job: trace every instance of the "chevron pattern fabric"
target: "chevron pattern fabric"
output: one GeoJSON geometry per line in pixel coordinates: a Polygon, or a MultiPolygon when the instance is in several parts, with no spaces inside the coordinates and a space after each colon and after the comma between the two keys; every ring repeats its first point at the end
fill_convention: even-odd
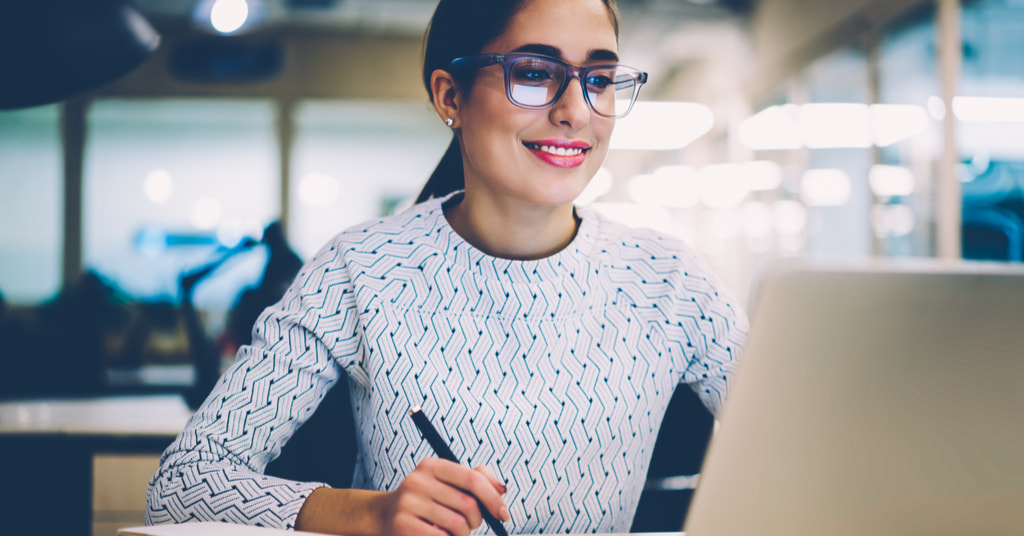
{"type": "Polygon", "coordinates": [[[513,521],[505,526],[515,533],[628,532],[639,499],[662,418],[677,384],[687,383],[713,411],[723,401],[747,327],[744,314],[684,244],[648,230],[631,229],[611,222],[583,206],[577,209],[582,222],[573,243],[554,256],[532,262],[492,258],[465,242],[445,221],[441,200],[430,200],[400,214],[342,232],[308,262],[282,300],[262,314],[254,329],[254,345],[245,348],[165,455],[149,490],[147,520],[152,523],[216,520],[289,528],[309,492],[324,484],[291,482],[264,476],[261,472],[337,380],[350,381],[360,450],[353,487],[391,491],[431,450],[406,414],[412,406],[421,405],[464,464],[488,466],[509,485],[505,496],[513,521]]]}

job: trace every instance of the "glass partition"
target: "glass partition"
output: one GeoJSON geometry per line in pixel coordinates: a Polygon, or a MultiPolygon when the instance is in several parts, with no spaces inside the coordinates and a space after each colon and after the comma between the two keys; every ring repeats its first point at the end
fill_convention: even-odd
{"type": "Polygon", "coordinates": [[[0,296],[8,303],[36,304],[56,296],[61,284],[63,186],[61,148],[59,129],[59,111],[56,105],[13,111],[0,111],[0,296]]]}
{"type": "Polygon", "coordinates": [[[298,105],[295,115],[296,137],[293,153],[290,205],[289,240],[302,257],[308,258],[338,232],[354,224],[390,213],[412,203],[444,152],[452,136],[428,102],[310,101],[298,105]]]}
{"type": "Polygon", "coordinates": [[[112,385],[194,385],[197,394],[205,394],[221,367],[233,358],[237,341],[223,342],[235,308],[244,292],[261,281],[268,257],[262,231],[280,216],[279,150],[276,137],[276,108],[271,100],[164,99],[158,100],[103,100],[95,102],[88,115],[88,129],[83,186],[83,260],[87,271],[101,278],[108,287],[106,303],[120,304],[121,313],[110,318],[105,344],[105,358],[112,385]]]}
{"type": "MultiPolygon", "coordinates": [[[[275,135],[276,110],[270,100],[101,100],[90,108],[83,191],[83,256],[86,267],[101,274],[129,296],[149,300],[178,300],[180,277],[190,270],[216,260],[247,237],[260,239],[263,228],[280,216],[279,152],[275,135]]],[[[256,255],[241,255],[227,262],[196,287],[196,304],[209,308],[224,308],[230,305],[241,287],[258,279],[263,261],[256,255]]]]}
{"type": "Polygon", "coordinates": [[[869,208],[868,172],[871,164],[871,148],[875,142],[872,128],[867,57],[860,48],[846,48],[825,56],[805,67],[803,78],[807,99],[800,111],[805,146],[807,150],[807,164],[799,180],[799,198],[808,208],[806,255],[815,257],[857,259],[871,255],[869,208]]]}
{"type": "Polygon", "coordinates": [[[871,225],[880,256],[930,256],[935,254],[934,235],[937,166],[943,146],[942,135],[944,112],[938,73],[936,14],[934,5],[928,4],[887,25],[878,44],[879,102],[895,113],[884,126],[896,132],[879,147],[877,159],[869,177],[873,200],[871,225]]]}

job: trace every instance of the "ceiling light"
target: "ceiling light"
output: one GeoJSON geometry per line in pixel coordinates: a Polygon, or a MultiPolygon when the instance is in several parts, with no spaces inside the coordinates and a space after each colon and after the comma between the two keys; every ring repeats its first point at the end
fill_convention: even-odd
{"type": "Polygon", "coordinates": [[[870,112],[871,128],[874,144],[880,147],[885,147],[914,136],[927,130],[929,126],[929,113],[922,107],[914,105],[875,104],[870,106],[870,112]]]}
{"type": "Polygon", "coordinates": [[[866,148],[872,145],[871,131],[867,105],[856,103],[810,103],[801,106],[799,115],[805,145],[810,148],[866,148]]]}
{"type": "Polygon", "coordinates": [[[869,105],[858,103],[809,103],[802,105],[791,104],[771,106],[743,121],[738,128],[738,135],[741,142],[755,150],[788,150],[806,147],[815,149],[830,148],[866,148],[875,145],[884,147],[916,135],[926,130],[929,126],[928,113],[921,106],[883,104],[869,105]]]}
{"type": "Polygon", "coordinates": [[[221,35],[234,35],[255,29],[264,22],[268,14],[268,8],[265,0],[198,0],[193,8],[192,16],[194,23],[201,28],[205,28],[221,35]]]}
{"type": "Polygon", "coordinates": [[[961,121],[984,122],[1024,122],[1024,98],[969,97],[965,96],[958,96],[953,98],[952,107],[955,115],[961,121]]]}
{"type": "Polygon", "coordinates": [[[740,141],[750,148],[756,150],[778,150],[797,149],[803,146],[803,135],[801,126],[798,119],[799,107],[795,105],[789,104],[768,107],[747,119],[739,125],[737,133],[740,141]]]}
{"type": "Polygon", "coordinates": [[[215,30],[223,34],[228,34],[236,31],[244,25],[248,17],[249,13],[248,5],[245,0],[217,0],[211,9],[210,18],[211,24],[215,30]]]}
{"type": "Polygon", "coordinates": [[[711,130],[714,123],[714,116],[710,108],[701,104],[684,102],[662,102],[638,101],[627,117],[617,120],[610,142],[611,149],[655,150],[671,150],[685,147],[711,130]]]}

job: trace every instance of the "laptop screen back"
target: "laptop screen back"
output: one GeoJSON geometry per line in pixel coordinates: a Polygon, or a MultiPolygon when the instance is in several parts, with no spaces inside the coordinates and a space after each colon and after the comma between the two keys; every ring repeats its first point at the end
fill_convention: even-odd
{"type": "Polygon", "coordinates": [[[857,268],[792,267],[774,272],[762,280],[751,315],[751,331],[733,387],[720,416],[720,428],[712,440],[685,526],[688,536],[763,536],[1001,534],[1024,532],[1024,269],[995,265],[945,265],[928,263],[857,268]]]}

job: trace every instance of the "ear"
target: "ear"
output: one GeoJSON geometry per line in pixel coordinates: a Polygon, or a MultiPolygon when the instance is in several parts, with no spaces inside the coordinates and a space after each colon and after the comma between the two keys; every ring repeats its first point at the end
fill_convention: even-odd
{"type": "Polygon", "coordinates": [[[442,122],[450,118],[453,120],[452,128],[458,128],[459,122],[458,113],[461,99],[461,95],[453,77],[449,72],[441,69],[436,69],[431,75],[431,87],[433,98],[433,104],[442,122]]]}

